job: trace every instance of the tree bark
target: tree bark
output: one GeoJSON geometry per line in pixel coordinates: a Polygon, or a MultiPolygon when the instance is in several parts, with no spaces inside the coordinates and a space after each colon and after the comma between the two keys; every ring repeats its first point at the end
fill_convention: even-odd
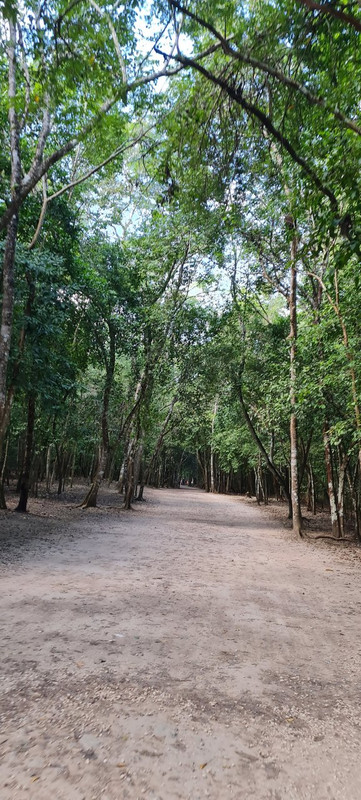
{"type": "Polygon", "coordinates": [[[335,538],[341,538],[341,530],[335,490],[332,459],[332,453],[328,427],[327,423],[324,423],[323,434],[327,482],[327,486],[330,508],[332,532],[335,538]]]}
{"type": "Polygon", "coordinates": [[[14,511],[26,513],[29,492],[30,478],[30,474],[32,458],[34,437],[36,400],[35,395],[31,393],[28,399],[27,435],[26,436],[26,447],[24,467],[20,485],[20,496],[18,504],[14,511]]]}
{"type": "Polygon", "coordinates": [[[136,450],[134,464],[134,486],[133,499],[137,499],[138,486],[142,460],[143,456],[144,444],[143,439],[141,438],[136,450]]]}
{"type": "Polygon", "coordinates": [[[84,509],[91,507],[96,507],[98,492],[106,472],[108,464],[109,452],[109,438],[108,419],[109,405],[114,375],[115,365],[115,331],[110,322],[108,322],[109,332],[109,359],[105,358],[105,363],[106,375],[103,396],[101,422],[101,444],[99,448],[99,454],[96,472],[91,486],[81,506],[84,509]]]}
{"type": "MultiPolygon", "coordinates": [[[[296,413],[297,400],[296,395],[296,366],[297,344],[297,254],[298,238],[295,230],[291,245],[291,263],[290,286],[289,304],[290,320],[290,402],[291,406],[290,429],[290,476],[292,508],[292,524],[294,533],[302,538],[302,523],[300,507],[298,466],[297,418],[296,413]]],[[[295,224],[293,221],[293,227],[295,228],[295,224]]]]}
{"type": "Polygon", "coordinates": [[[51,467],[52,455],[52,451],[53,445],[51,444],[50,443],[47,449],[46,464],[46,492],[50,494],[51,486],[51,480],[52,472],[51,467]]]}
{"type": "MultiPolygon", "coordinates": [[[[7,394],[7,376],[13,324],[14,294],[14,280],[15,258],[18,224],[18,210],[9,217],[6,236],[3,264],[2,291],[2,305],[0,335],[0,456],[9,421],[11,401],[7,394]]],[[[9,43],[8,47],[9,73],[8,90],[11,155],[11,200],[17,199],[21,177],[21,165],[19,131],[19,125],[16,110],[16,26],[14,21],[9,19],[9,43]]]]}
{"type": "Polygon", "coordinates": [[[307,499],[307,510],[312,512],[315,516],[316,512],[316,501],[314,480],[313,471],[311,463],[309,462],[307,472],[308,476],[307,499]]]}
{"type": "Polygon", "coordinates": [[[136,442],[132,436],[128,445],[125,463],[124,490],[124,508],[129,511],[132,507],[132,502],[134,495],[134,462],[136,442]]]}
{"type": "Polygon", "coordinates": [[[107,460],[107,452],[100,444],[99,450],[99,454],[97,467],[95,475],[90,488],[84,500],[81,504],[81,508],[85,509],[90,508],[96,507],[97,503],[97,498],[99,489],[104,476],[107,460]]]}
{"type": "Polygon", "coordinates": [[[283,491],[285,498],[290,502],[290,493],[287,481],[286,480],[270,458],[257,433],[251,419],[244,401],[241,382],[238,383],[238,395],[246,423],[255,442],[266,462],[268,468],[279,484],[283,491]]]}
{"type": "Polygon", "coordinates": [[[210,492],[213,493],[215,492],[215,464],[214,441],[214,436],[215,422],[218,409],[218,398],[217,396],[214,402],[214,406],[212,415],[211,432],[211,441],[210,464],[210,492]]]}
{"type": "Polygon", "coordinates": [[[4,488],[5,472],[8,453],[9,443],[9,434],[6,440],[5,450],[3,456],[1,465],[0,482],[0,510],[6,510],[7,506],[6,507],[6,502],[4,488]]]}
{"type": "Polygon", "coordinates": [[[347,465],[349,460],[348,454],[342,454],[340,447],[339,452],[339,471],[338,480],[337,503],[338,516],[339,522],[340,536],[343,537],[344,535],[344,500],[345,482],[347,465]]]}

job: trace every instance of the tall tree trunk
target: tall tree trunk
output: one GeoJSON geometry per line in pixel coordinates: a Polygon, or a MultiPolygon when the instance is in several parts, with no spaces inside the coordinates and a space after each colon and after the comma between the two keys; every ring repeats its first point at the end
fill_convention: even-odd
{"type": "MultiPolygon", "coordinates": [[[[290,286],[289,302],[290,322],[290,402],[291,406],[290,429],[290,483],[292,506],[292,524],[294,533],[302,538],[302,524],[300,508],[298,465],[297,417],[296,412],[297,401],[296,396],[296,365],[297,343],[297,254],[298,238],[295,230],[291,245],[291,263],[290,286]]],[[[295,229],[295,224],[293,220],[293,228],[295,229]]]]}
{"type": "Polygon", "coordinates": [[[107,451],[103,449],[100,444],[99,450],[99,454],[96,472],[89,490],[84,500],[81,505],[81,508],[87,509],[88,508],[96,507],[97,503],[97,498],[99,489],[104,476],[107,460],[107,451]]]}
{"type": "MultiPolygon", "coordinates": [[[[163,444],[164,438],[167,432],[168,426],[178,399],[178,391],[173,397],[163,424],[154,450],[148,465],[144,471],[142,482],[138,499],[141,500],[143,496],[144,487],[147,483],[151,474],[158,457],[163,444]]],[[[182,453],[181,463],[184,455],[182,453]]]]}
{"type": "Polygon", "coordinates": [[[237,387],[238,391],[238,395],[245,420],[250,432],[266,463],[268,468],[280,486],[287,501],[290,503],[290,494],[288,482],[277,468],[273,461],[272,461],[258,435],[248,412],[243,396],[241,376],[237,387]]]}
{"type": "MultiPolygon", "coordinates": [[[[10,218],[7,228],[4,253],[2,283],[2,304],[0,334],[0,458],[9,420],[12,395],[8,398],[7,391],[7,376],[13,324],[14,292],[14,278],[15,256],[18,226],[18,212],[10,218]]],[[[21,164],[19,130],[19,124],[16,109],[16,25],[12,17],[9,21],[9,39],[8,52],[9,68],[8,91],[11,156],[11,200],[17,199],[21,178],[21,164]]]]}
{"type": "Polygon", "coordinates": [[[125,462],[126,454],[128,446],[128,442],[126,442],[125,447],[125,452],[122,461],[119,473],[118,482],[118,492],[123,495],[124,487],[125,464],[125,462]]]}
{"type": "Polygon", "coordinates": [[[143,456],[144,442],[142,437],[138,444],[136,451],[134,463],[134,488],[133,499],[137,499],[138,486],[140,473],[141,464],[143,456]]]}
{"type": "Polygon", "coordinates": [[[346,454],[341,452],[341,448],[339,448],[339,469],[338,482],[337,501],[337,505],[339,524],[340,536],[343,537],[344,535],[344,500],[345,482],[347,465],[350,457],[346,454]]]}
{"type": "Polygon", "coordinates": [[[359,499],[358,492],[356,488],[356,483],[359,472],[358,462],[353,475],[351,472],[349,463],[347,466],[346,474],[354,512],[355,516],[355,521],[356,537],[358,542],[361,542],[360,523],[360,518],[359,499]]]}
{"type": "Polygon", "coordinates": [[[210,464],[210,492],[213,493],[215,492],[215,464],[214,441],[214,436],[215,422],[218,409],[218,397],[216,397],[214,403],[212,415],[211,430],[211,441],[210,464]]]}
{"type": "Polygon", "coordinates": [[[64,457],[64,452],[63,445],[59,446],[56,442],[55,446],[56,452],[57,469],[58,485],[57,493],[59,497],[62,493],[63,479],[64,457]]]}
{"type": "Polygon", "coordinates": [[[4,489],[5,472],[8,453],[9,443],[9,434],[6,440],[5,448],[3,456],[1,465],[0,480],[0,509],[3,510],[7,509],[4,489]]]}
{"type": "Polygon", "coordinates": [[[115,332],[110,323],[109,324],[110,347],[109,350],[109,359],[106,363],[106,377],[103,396],[101,423],[101,444],[99,448],[99,455],[97,465],[97,469],[91,486],[81,506],[84,509],[91,507],[96,507],[98,493],[105,474],[108,463],[109,453],[109,441],[108,418],[109,405],[115,367],[115,332]]]}
{"type": "Polygon", "coordinates": [[[202,460],[201,454],[201,450],[197,448],[196,456],[198,465],[201,473],[203,485],[203,488],[206,489],[206,468],[202,460]]]}
{"type": "Polygon", "coordinates": [[[131,505],[134,495],[134,463],[136,443],[136,438],[131,437],[128,447],[125,464],[124,489],[124,507],[126,510],[130,510],[132,506],[131,505]]]}
{"type": "Polygon", "coordinates": [[[325,453],[325,459],[327,482],[327,486],[330,508],[332,532],[336,538],[341,538],[341,530],[335,490],[332,459],[332,453],[329,432],[327,423],[324,423],[323,432],[324,449],[325,453]]]}
{"type": "Polygon", "coordinates": [[[51,444],[50,443],[47,449],[46,464],[46,492],[50,494],[51,486],[51,476],[52,472],[51,471],[52,451],[53,445],[51,444]]]}
{"type": "Polygon", "coordinates": [[[76,448],[74,448],[72,455],[70,471],[70,488],[73,488],[74,475],[75,471],[76,455],[76,448]]]}
{"type": "Polygon", "coordinates": [[[308,476],[307,499],[307,510],[312,512],[315,516],[316,512],[316,501],[314,480],[313,471],[311,463],[309,461],[307,472],[308,476]]]}
{"type": "Polygon", "coordinates": [[[34,437],[35,417],[36,400],[35,395],[31,393],[28,399],[27,431],[26,438],[26,448],[24,466],[20,487],[20,496],[18,504],[14,511],[22,512],[26,512],[29,492],[30,478],[30,474],[32,458],[34,437]]]}

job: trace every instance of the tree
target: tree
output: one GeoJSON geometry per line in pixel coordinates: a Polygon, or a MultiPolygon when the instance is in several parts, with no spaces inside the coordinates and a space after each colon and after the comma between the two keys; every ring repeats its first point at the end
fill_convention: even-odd
{"type": "Polygon", "coordinates": [[[23,7],[10,0],[3,5],[1,31],[3,41],[6,45],[7,59],[1,62],[2,77],[8,76],[8,94],[7,98],[10,151],[5,168],[9,186],[4,186],[6,199],[0,214],[0,230],[5,231],[0,342],[0,447],[4,439],[10,415],[11,399],[7,393],[7,376],[13,325],[15,265],[15,253],[19,230],[19,216],[25,202],[42,181],[43,201],[36,233],[32,245],[36,241],[49,200],[47,185],[52,178],[52,169],[61,163],[64,170],[62,188],[52,193],[53,198],[79,183],[122,153],[124,149],[124,132],[129,114],[121,110],[129,95],[139,87],[154,82],[165,70],[149,70],[143,65],[143,75],[137,74],[137,62],[134,56],[135,37],[133,33],[137,2],[119,12],[116,3],[111,12],[94,2],[87,4],[73,2],[64,8],[59,2],[51,10],[41,7],[35,11],[31,5],[23,7]],[[84,176],[78,176],[79,154],[82,147],[82,160],[90,165],[84,176]],[[102,148],[107,139],[113,147],[105,158],[102,148]],[[107,47],[110,32],[113,48],[107,47]],[[112,75],[112,91],[108,83],[112,75]]]}

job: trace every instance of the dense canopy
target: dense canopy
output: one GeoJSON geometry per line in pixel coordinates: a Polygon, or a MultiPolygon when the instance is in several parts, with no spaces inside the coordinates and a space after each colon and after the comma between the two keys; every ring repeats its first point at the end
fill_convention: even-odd
{"type": "Polygon", "coordinates": [[[113,482],[124,495],[125,508],[143,497],[144,487],[194,483],[212,492],[247,492],[261,501],[285,501],[296,533],[303,536],[302,507],[329,509],[333,537],[360,536],[361,468],[361,416],[360,279],[361,218],[360,7],[342,0],[315,3],[308,0],[192,1],[164,0],[103,3],[93,0],[36,2],[1,2],[0,246],[2,261],[0,358],[0,502],[5,507],[5,490],[20,493],[17,510],[26,510],[30,493],[59,491],[80,478],[84,483],[84,508],[101,501],[101,481],[113,482]]]}

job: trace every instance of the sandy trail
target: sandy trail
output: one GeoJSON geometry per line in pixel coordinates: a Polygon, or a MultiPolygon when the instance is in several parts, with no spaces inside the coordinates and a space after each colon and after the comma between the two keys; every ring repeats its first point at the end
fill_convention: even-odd
{"type": "Polygon", "coordinates": [[[149,502],[129,514],[110,508],[85,513],[78,509],[54,509],[52,518],[3,514],[1,518],[1,660],[0,800],[139,800],[190,800],[235,798],[265,800],[359,800],[361,793],[360,669],[360,556],[328,547],[297,542],[263,511],[239,498],[210,496],[193,489],[149,491],[149,502]]]}

